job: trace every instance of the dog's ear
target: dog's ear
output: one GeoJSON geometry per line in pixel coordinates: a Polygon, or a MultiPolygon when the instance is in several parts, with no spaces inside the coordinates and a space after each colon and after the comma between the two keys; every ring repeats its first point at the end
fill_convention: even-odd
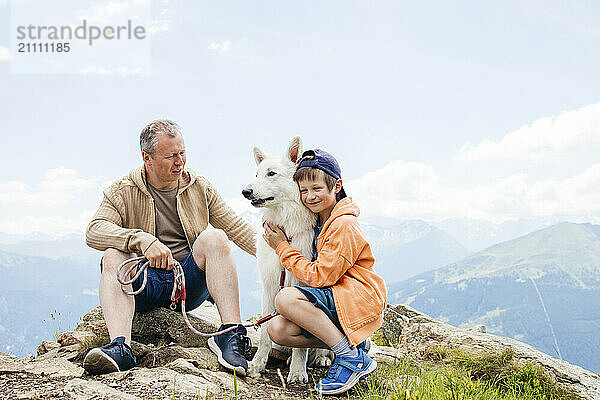
{"type": "Polygon", "coordinates": [[[286,151],[285,155],[289,160],[295,164],[299,158],[302,153],[302,141],[300,137],[296,135],[290,142],[286,151]]]}
{"type": "Polygon", "coordinates": [[[258,147],[254,147],[253,150],[254,157],[257,165],[259,165],[266,157],[265,153],[259,148],[258,147]]]}

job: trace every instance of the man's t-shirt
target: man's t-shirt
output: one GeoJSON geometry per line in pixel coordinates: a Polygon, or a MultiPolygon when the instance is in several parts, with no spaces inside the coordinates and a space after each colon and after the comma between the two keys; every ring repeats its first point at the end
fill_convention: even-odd
{"type": "Polygon", "coordinates": [[[173,256],[177,261],[181,262],[190,254],[190,248],[186,238],[185,233],[178,215],[176,197],[178,188],[163,190],[157,189],[148,183],[148,188],[151,195],[154,200],[156,224],[156,237],[171,250],[173,256]]]}

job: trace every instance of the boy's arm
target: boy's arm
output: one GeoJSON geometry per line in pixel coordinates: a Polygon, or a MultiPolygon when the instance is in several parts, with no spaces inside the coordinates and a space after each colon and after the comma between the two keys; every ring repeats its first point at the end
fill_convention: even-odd
{"type": "Polygon", "coordinates": [[[334,230],[328,236],[315,261],[311,262],[297,250],[293,248],[286,242],[282,242],[277,246],[276,251],[283,266],[302,282],[312,287],[326,287],[335,284],[356,261],[365,244],[357,224],[349,222],[332,225],[328,229],[334,230]]]}

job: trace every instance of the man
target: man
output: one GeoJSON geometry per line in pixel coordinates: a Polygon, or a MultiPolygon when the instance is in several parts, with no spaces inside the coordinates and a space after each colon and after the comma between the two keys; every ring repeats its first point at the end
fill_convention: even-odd
{"type": "MultiPolygon", "coordinates": [[[[111,340],[107,346],[90,350],[84,361],[84,368],[91,373],[103,373],[126,370],[135,367],[135,360],[130,347],[133,312],[169,306],[173,282],[172,268],[176,259],[183,267],[186,283],[186,308],[192,310],[208,299],[216,304],[223,324],[221,328],[237,325],[235,330],[209,339],[209,348],[217,354],[220,364],[244,377],[248,368],[244,354],[248,339],[240,318],[238,284],[235,264],[229,246],[229,239],[249,254],[255,255],[255,230],[229,208],[208,180],[185,168],[186,156],[184,141],[178,126],[167,119],[150,122],[141,132],[140,143],[143,165],[131,171],[129,175],[115,182],[106,190],[100,207],[87,229],[86,242],[90,247],[104,252],[101,263],[100,302],[111,340]],[[123,261],[142,253],[149,262],[148,282],[144,290],[134,297],[124,293],[116,278],[117,268],[123,261]],[[206,229],[209,222],[215,229],[206,229]]],[[[143,275],[126,288],[130,291],[140,289],[143,275]]]]}

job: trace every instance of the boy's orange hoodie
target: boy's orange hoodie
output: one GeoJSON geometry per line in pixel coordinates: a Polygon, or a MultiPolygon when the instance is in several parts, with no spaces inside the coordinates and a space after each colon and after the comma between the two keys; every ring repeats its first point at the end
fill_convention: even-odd
{"type": "Polygon", "coordinates": [[[376,274],[373,268],[374,260],[370,247],[364,238],[357,219],[360,212],[358,206],[349,198],[343,198],[335,205],[317,240],[318,257],[313,263],[284,241],[277,246],[276,252],[280,258],[282,265],[301,281],[312,287],[331,287],[339,320],[346,336],[352,345],[356,345],[367,338],[380,327],[383,321],[382,312],[386,303],[387,292],[384,280],[376,274]]]}

